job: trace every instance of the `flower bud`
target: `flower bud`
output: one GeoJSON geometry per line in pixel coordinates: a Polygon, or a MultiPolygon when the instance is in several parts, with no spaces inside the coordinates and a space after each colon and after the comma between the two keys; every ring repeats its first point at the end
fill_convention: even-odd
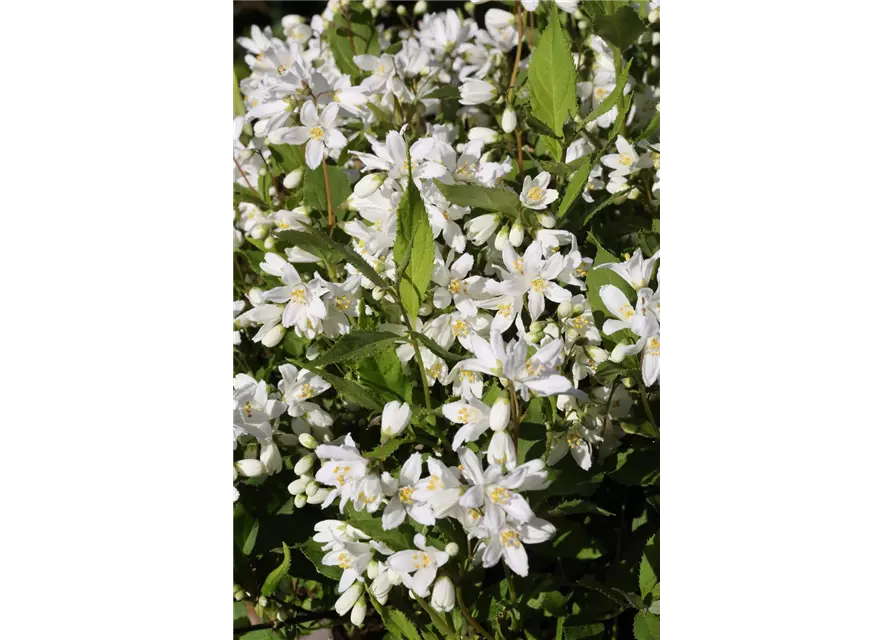
{"type": "Polygon", "coordinates": [[[378,577],[381,572],[381,567],[379,562],[375,560],[370,560],[366,568],[366,573],[367,577],[373,580],[378,577]]]}
{"type": "Polygon", "coordinates": [[[455,589],[449,577],[445,576],[441,576],[434,583],[430,604],[436,611],[441,613],[451,611],[455,606],[455,589]]]}
{"type": "Polygon", "coordinates": [[[585,19],[584,19],[577,21],[578,28],[579,30],[584,31],[588,28],[589,24],[585,19]]]}
{"type": "Polygon", "coordinates": [[[353,624],[358,626],[362,625],[365,618],[367,607],[364,597],[361,597],[356,603],[351,611],[350,619],[353,624]]]}
{"type": "Polygon", "coordinates": [[[572,327],[568,327],[565,333],[566,339],[570,342],[575,342],[579,336],[578,331],[572,327]]]}
{"type": "Polygon", "coordinates": [[[240,475],[247,477],[257,477],[265,474],[265,467],[259,460],[253,459],[244,459],[235,463],[235,467],[238,471],[240,475]]]}
{"type": "Polygon", "coordinates": [[[529,328],[531,332],[539,332],[543,330],[545,326],[545,321],[535,321],[531,323],[529,328]]]}
{"type": "Polygon", "coordinates": [[[468,133],[468,137],[470,141],[479,140],[483,141],[486,144],[492,144],[498,140],[498,133],[492,129],[484,127],[473,127],[468,133]]]}
{"type": "Polygon", "coordinates": [[[251,238],[256,240],[260,240],[265,238],[269,232],[269,225],[258,225],[254,226],[249,234],[251,238]]]}
{"type": "Polygon", "coordinates": [[[649,13],[648,18],[649,22],[653,24],[660,20],[660,7],[657,7],[649,13]]]}
{"type": "Polygon", "coordinates": [[[267,598],[264,596],[260,596],[258,600],[258,605],[263,607],[267,607],[268,602],[267,598]]]}
{"type": "Polygon", "coordinates": [[[488,239],[495,232],[501,218],[496,214],[485,214],[471,219],[466,225],[466,230],[471,241],[474,245],[479,246],[488,240],[488,239]]]}
{"type": "Polygon", "coordinates": [[[419,0],[415,5],[413,11],[414,15],[421,15],[427,12],[428,6],[427,2],[424,0],[419,0]]]}
{"type": "Polygon", "coordinates": [[[308,449],[313,450],[319,445],[316,439],[312,434],[308,433],[303,433],[299,435],[299,440],[302,446],[308,449]]]}
{"type": "Polygon", "coordinates": [[[290,494],[295,496],[300,495],[304,493],[310,481],[310,480],[303,478],[299,478],[293,481],[288,485],[287,489],[290,494]]]}
{"type": "Polygon", "coordinates": [[[463,7],[466,13],[473,16],[475,8],[475,3],[469,1],[464,4],[463,7]]]}
{"type": "Polygon", "coordinates": [[[283,185],[288,189],[293,189],[297,187],[300,183],[303,176],[303,172],[299,169],[295,169],[286,175],[283,181],[283,185]]]}
{"type": "Polygon", "coordinates": [[[315,481],[311,481],[305,485],[304,489],[304,493],[309,497],[314,496],[320,489],[320,485],[315,481]]]}
{"type": "Polygon", "coordinates": [[[240,590],[234,593],[234,598],[236,601],[240,601],[245,598],[247,594],[244,590],[240,589],[240,590]]]}
{"type": "Polygon", "coordinates": [[[307,504],[320,504],[324,502],[328,497],[331,491],[331,489],[321,488],[312,496],[307,496],[307,504]]]}
{"type": "Polygon", "coordinates": [[[335,611],[341,616],[345,615],[354,605],[361,596],[363,587],[361,583],[355,582],[339,597],[335,604],[335,611]]]}
{"type": "Polygon", "coordinates": [[[394,586],[390,580],[388,571],[381,571],[377,577],[373,579],[370,588],[372,596],[382,605],[386,604],[390,590],[394,586]]]}
{"type": "Polygon", "coordinates": [[[545,334],[554,339],[558,339],[560,335],[560,329],[556,323],[549,321],[543,331],[545,334]]]}
{"type": "Polygon", "coordinates": [[[516,248],[520,246],[523,242],[524,236],[524,227],[519,222],[515,222],[512,226],[509,235],[509,240],[512,246],[516,248]]]}
{"type": "Polygon", "coordinates": [[[558,316],[561,318],[565,318],[569,316],[573,311],[573,305],[570,300],[565,300],[559,304],[557,311],[558,316]]]}
{"type": "Polygon", "coordinates": [[[449,542],[445,547],[445,551],[450,557],[454,557],[458,554],[459,550],[459,546],[454,542],[449,542]]]}
{"type": "Polygon", "coordinates": [[[363,177],[354,187],[354,194],[360,198],[365,198],[376,192],[381,186],[385,180],[386,176],[385,172],[378,172],[374,173],[371,173],[363,177]]]}
{"type": "Polygon", "coordinates": [[[494,431],[504,431],[509,422],[511,410],[509,398],[506,392],[501,392],[494,402],[490,412],[489,423],[490,428],[494,431]]]}
{"type": "Polygon", "coordinates": [[[537,344],[541,341],[545,334],[541,331],[536,332],[530,331],[525,334],[525,341],[529,344],[537,344]]]}
{"type": "Polygon", "coordinates": [[[497,234],[494,241],[494,245],[497,251],[502,251],[509,236],[509,225],[504,225],[497,234]]]}
{"type": "Polygon", "coordinates": [[[548,229],[554,228],[556,222],[555,218],[551,215],[546,213],[538,214],[537,218],[541,226],[548,229]]]}
{"type": "Polygon", "coordinates": [[[501,126],[504,132],[511,133],[517,127],[517,119],[515,111],[511,106],[507,106],[502,115],[501,122],[501,126]]]}
{"type": "Polygon", "coordinates": [[[381,423],[381,441],[383,442],[402,433],[409,423],[411,415],[411,409],[408,403],[402,403],[398,401],[391,401],[384,405],[381,423]]]}
{"type": "Polygon", "coordinates": [[[406,7],[403,5],[398,5],[396,9],[396,12],[398,16],[405,16],[407,13],[406,7]]]}
{"type": "Polygon", "coordinates": [[[264,241],[264,248],[268,250],[272,250],[275,246],[275,242],[273,238],[269,236],[267,236],[264,241]]]}
{"type": "Polygon", "coordinates": [[[286,334],[286,329],[280,324],[278,324],[265,333],[261,339],[261,343],[268,348],[274,347],[280,343],[286,334]]]}
{"type": "Polygon", "coordinates": [[[420,307],[418,313],[421,316],[426,316],[431,314],[433,310],[433,306],[431,302],[425,301],[420,307]]]}
{"type": "Polygon", "coordinates": [[[316,458],[315,454],[307,454],[300,459],[295,465],[294,472],[297,476],[302,476],[313,468],[316,458]]]}
{"type": "Polygon", "coordinates": [[[587,308],[581,303],[577,303],[573,305],[573,316],[576,317],[584,313],[587,308]]]}
{"type": "Polygon", "coordinates": [[[294,504],[296,508],[303,508],[307,504],[308,500],[307,496],[303,493],[295,496],[294,499],[294,504]]]}
{"type": "Polygon", "coordinates": [[[374,300],[379,301],[384,297],[385,293],[380,287],[376,286],[372,291],[372,295],[374,300]]]}

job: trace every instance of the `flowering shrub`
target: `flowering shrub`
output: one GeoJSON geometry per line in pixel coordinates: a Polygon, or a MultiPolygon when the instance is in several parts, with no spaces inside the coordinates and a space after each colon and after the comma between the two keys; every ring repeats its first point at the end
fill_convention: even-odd
{"type": "Polygon", "coordinates": [[[419,3],[413,16],[384,2],[331,3],[321,16],[286,16],[274,28],[255,26],[237,41],[248,67],[235,83],[234,159],[234,580],[236,633],[255,638],[293,637],[316,627],[336,627],[344,637],[426,638],[659,638],[659,394],[660,360],[658,3],[524,1],[432,13],[419,3]]]}

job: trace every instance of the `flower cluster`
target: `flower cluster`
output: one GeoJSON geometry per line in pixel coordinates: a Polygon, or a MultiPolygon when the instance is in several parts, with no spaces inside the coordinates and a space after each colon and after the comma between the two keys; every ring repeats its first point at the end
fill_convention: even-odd
{"type": "MultiPolygon", "coordinates": [[[[320,16],[286,16],[276,28],[254,26],[236,41],[244,52],[240,113],[234,120],[234,347],[237,373],[233,383],[234,499],[246,514],[260,495],[286,494],[288,513],[322,510],[305,522],[314,532],[301,547],[323,576],[337,575],[335,611],[361,626],[369,600],[380,612],[396,587],[428,610],[435,625],[446,625],[473,566],[489,569],[502,562],[516,576],[525,577],[547,564],[527,545],[555,546],[563,528],[552,516],[567,517],[562,496],[582,502],[596,490],[612,462],[618,468],[627,433],[650,452],[657,437],[660,349],[658,2],[624,4],[613,14],[593,3],[520,1],[510,7],[429,12],[419,2],[416,19],[380,0],[349,4],[333,0],[320,16]],[[639,28],[630,40],[618,40],[609,23],[618,16],[639,28]],[[560,54],[545,67],[534,43],[547,39],[560,54]],[[560,78],[569,79],[570,93],[548,94],[560,78]],[[376,17],[397,17],[403,27],[375,26],[376,17]],[[589,492],[561,485],[562,472],[589,492]]],[[[477,621],[464,610],[461,623],[479,630],[477,621]]]]}

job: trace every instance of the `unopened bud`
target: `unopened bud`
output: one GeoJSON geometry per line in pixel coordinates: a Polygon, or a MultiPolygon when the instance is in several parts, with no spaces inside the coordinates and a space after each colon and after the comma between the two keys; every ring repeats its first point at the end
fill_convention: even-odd
{"type": "Polygon", "coordinates": [[[304,493],[309,497],[307,498],[313,497],[321,488],[319,484],[315,481],[311,481],[306,485],[304,489],[304,493]]]}
{"type": "Polygon", "coordinates": [[[509,235],[509,240],[512,246],[516,248],[522,244],[524,237],[524,227],[519,222],[515,222],[512,226],[509,235]]]}
{"type": "Polygon", "coordinates": [[[252,287],[248,292],[248,296],[249,300],[253,306],[259,306],[265,303],[263,296],[263,292],[260,288],[256,287],[252,287]]]}
{"type": "Polygon", "coordinates": [[[258,600],[258,605],[263,607],[267,606],[268,602],[267,598],[265,596],[261,596],[258,600]]]}
{"type": "Polygon", "coordinates": [[[567,341],[574,342],[579,336],[578,331],[572,327],[566,329],[565,333],[567,341]]]}
{"type": "Polygon", "coordinates": [[[542,331],[545,326],[545,321],[535,321],[530,324],[530,331],[535,332],[542,331]]]}
{"type": "Polygon", "coordinates": [[[289,493],[296,496],[305,493],[306,488],[310,481],[308,476],[304,476],[303,478],[299,478],[293,481],[288,485],[287,489],[289,493]]]}
{"type": "Polygon", "coordinates": [[[240,601],[245,598],[247,594],[246,593],[245,591],[240,589],[240,590],[234,593],[234,598],[236,601],[240,601]]]}
{"type": "Polygon", "coordinates": [[[396,11],[397,15],[401,16],[405,16],[407,12],[406,7],[403,5],[398,5],[396,9],[396,11]]]}
{"type": "Polygon", "coordinates": [[[301,445],[308,449],[313,450],[318,446],[318,442],[312,434],[308,433],[303,433],[299,435],[299,441],[301,445]]]}
{"type": "Polygon", "coordinates": [[[321,488],[312,496],[308,496],[307,501],[308,504],[320,504],[325,501],[328,497],[331,491],[331,489],[321,488]]]}
{"type": "Polygon", "coordinates": [[[360,198],[365,198],[372,195],[374,193],[379,189],[385,180],[386,175],[383,171],[366,175],[354,186],[354,194],[360,198]]]}
{"type": "Polygon", "coordinates": [[[459,546],[454,542],[449,542],[445,547],[445,551],[449,556],[454,557],[458,554],[459,550],[459,546]]]}
{"type": "Polygon", "coordinates": [[[264,248],[268,250],[272,250],[275,246],[275,243],[273,238],[269,236],[267,236],[264,241],[264,248]]]}
{"type": "Polygon", "coordinates": [[[275,326],[271,329],[262,337],[261,341],[264,346],[271,348],[279,344],[285,336],[286,332],[285,328],[280,324],[275,326]]]}
{"type": "Polygon", "coordinates": [[[295,465],[294,472],[297,476],[302,476],[312,469],[316,459],[316,454],[307,454],[300,459],[295,465]]]}
{"type": "Polygon", "coordinates": [[[525,334],[525,341],[529,344],[537,344],[541,340],[544,335],[543,332],[534,332],[532,331],[525,334]]]}
{"type": "Polygon", "coordinates": [[[283,185],[288,189],[293,189],[297,187],[300,183],[303,176],[303,172],[299,169],[295,169],[286,175],[283,181],[283,185]]]}
{"type": "Polygon", "coordinates": [[[507,106],[502,115],[501,122],[501,126],[504,132],[509,133],[515,130],[517,123],[517,119],[515,111],[511,106],[507,106]]]}
{"type": "Polygon", "coordinates": [[[583,31],[588,28],[589,24],[584,18],[583,20],[579,20],[577,23],[578,27],[579,30],[583,31]]]}
{"type": "Polygon", "coordinates": [[[660,20],[660,7],[657,7],[649,13],[648,18],[649,22],[653,24],[660,20]]]}
{"type": "Polygon", "coordinates": [[[497,234],[494,241],[494,245],[497,251],[502,251],[509,236],[509,228],[507,224],[501,228],[497,234]]]}
{"type": "Polygon", "coordinates": [[[550,214],[542,213],[537,216],[539,222],[542,227],[549,229],[554,228],[556,221],[554,217],[550,214]]]}
{"type": "Polygon", "coordinates": [[[427,2],[424,0],[419,0],[415,5],[413,11],[414,15],[421,15],[427,12],[428,6],[427,2]]]}
{"type": "Polygon", "coordinates": [[[570,300],[565,300],[559,304],[557,311],[558,316],[561,318],[566,318],[572,313],[573,309],[573,305],[570,300]]]}
{"type": "Polygon", "coordinates": [[[302,508],[306,505],[308,501],[308,497],[304,494],[299,494],[294,497],[294,504],[296,508],[302,508]]]}
{"type": "Polygon", "coordinates": [[[235,467],[238,471],[240,475],[247,477],[258,477],[265,474],[265,467],[259,460],[253,459],[244,459],[235,463],[235,467]]]}
{"type": "Polygon", "coordinates": [[[361,597],[355,604],[351,611],[350,619],[353,624],[358,626],[362,625],[365,618],[367,607],[365,597],[361,597]]]}
{"type": "Polygon", "coordinates": [[[381,569],[379,561],[374,560],[370,560],[367,565],[366,572],[367,577],[372,580],[376,579],[380,573],[381,569]]]}
{"type": "Polygon", "coordinates": [[[578,316],[584,313],[586,309],[586,307],[581,303],[575,303],[573,306],[573,313],[574,317],[578,316]]]}

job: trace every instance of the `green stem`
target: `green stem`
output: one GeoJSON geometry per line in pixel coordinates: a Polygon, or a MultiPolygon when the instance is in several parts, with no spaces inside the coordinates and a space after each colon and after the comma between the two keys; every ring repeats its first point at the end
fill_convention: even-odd
{"type": "Polygon", "coordinates": [[[512,403],[512,419],[514,426],[514,438],[513,438],[516,455],[517,455],[518,448],[520,421],[520,405],[513,384],[509,383],[508,389],[511,395],[512,403]]]}
{"type": "Polygon", "coordinates": [[[480,634],[488,640],[495,640],[493,636],[483,628],[479,622],[472,617],[465,604],[462,595],[461,588],[456,584],[456,598],[461,611],[469,624],[480,634]]]}
{"type": "Polygon", "coordinates": [[[415,601],[424,609],[431,619],[435,626],[441,633],[447,637],[454,636],[456,632],[453,628],[447,617],[442,615],[434,610],[425,600],[425,599],[417,595],[415,601]]]}
{"type": "MultiPolygon", "coordinates": [[[[415,358],[420,372],[421,380],[421,384],[424,395],[426,407],[430,411],[432,408],[430,394],[427,382],[427,375],[417,340],[408,333],[407,338],[412,346],[414,351],[415,358]]],[[[415,329],[411,322],[409,316],[398,295],[395,290],[395,295],[405,322],[410,332],[415,329]]]]}
{"type": "Polygon", "coordinates": [[[659,426],[654,417],[647,396],[647,389],[642,378],[641,373],[635,377],[639,388],[640,394],[646,414],[649,420],[654,427],[659,430],[659,426]]]}

